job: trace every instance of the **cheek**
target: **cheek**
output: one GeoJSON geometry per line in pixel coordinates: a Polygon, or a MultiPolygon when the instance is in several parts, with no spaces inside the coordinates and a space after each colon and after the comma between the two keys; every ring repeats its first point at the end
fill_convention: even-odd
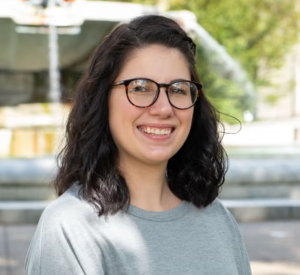
{"type": "Polygon", "coordinates": [[[112,135],[116,143],[120,140],[124,139],[124,137],[130,135],[134,129],[135,125],[135,121],[141,114],[141,110],[131,105],[126,98],[115,97],[111,97],[109,105],[109,124],[112,135]]]}
{"type": "Polygon", "coordinates": [[[193,118],[193,115],[194,109],[190,109],[186,110],[178,110],[178,116],[180,120],[185,131],[189,131],[190,130],[193,118]]]}
{"type": "Polygon", "coordinates": [[[109,123],[111,128],[115,128],[113,127],[120,124],[122,124],[123,114],[125,114],[127,113],[130,106],[129,105],[126,98],[127,97],[117,91],[116,90],[114,94],[113,92],[109,100],[109,123]]]}

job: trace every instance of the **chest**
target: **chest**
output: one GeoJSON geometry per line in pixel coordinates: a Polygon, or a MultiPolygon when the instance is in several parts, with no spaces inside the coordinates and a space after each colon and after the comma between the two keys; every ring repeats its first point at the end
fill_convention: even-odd
{"type": "Polygon", "coordinates": [[[234,243],[227,234],[216,229],[203,226],[199,228],[192,225],[186,226],[183,224],[174,225],[166,224],[154,224],[150,229],[146,224],[139,225],[133,224],[124,226],[96,233],[95,238],[92,243],[96,244],[90,256],[95,258],[86,268],[85,274],[93,274],[88,270],[97,270],[97,266],[101,261],[101,267],[105,271],[105,275],[131,275],[135,274],[148,275],[164,275],[168,274],[177,275],[195,275],[199,274],[212,275],[220,274],[225,275],[231,275],[240,274],[237,257],[239,250],[232,244],[234,243]]]}

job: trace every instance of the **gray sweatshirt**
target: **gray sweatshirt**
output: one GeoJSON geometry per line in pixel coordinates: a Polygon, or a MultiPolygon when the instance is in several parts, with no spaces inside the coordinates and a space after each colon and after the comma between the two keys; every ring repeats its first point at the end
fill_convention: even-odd
{"type": "Polygon", "coordinates": [[[78,197],[79,186],[75,184],[61,196],[50,204],[43,213],[40,220],[28,251],[26,262],[26,274],[31,275],[160,275],[247,275],[251,274],[248,257],[237,224],[231,215],[217,199],[205,209],[200,209],[185,201],[174,209],[162,212],[152,212],[143,210],[131,205],[126,213],[122,211],[107,218],[98,217],[92,206],[78,197]]]}

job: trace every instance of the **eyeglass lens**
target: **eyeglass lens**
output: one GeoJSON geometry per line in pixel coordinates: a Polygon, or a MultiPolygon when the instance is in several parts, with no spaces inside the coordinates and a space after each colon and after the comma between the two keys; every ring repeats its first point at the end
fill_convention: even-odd
{"type": "MultiPolygon", "coordinates": [[[[152,104],[155,99],[156,99],[158,91],[158,87],[156,83],[150,80],[142,79],[137,79],[139,80],[134,80],[130,82],[127,88],[128,90],[128,97],[131,102],[135,105],[141,107],[146,107],[152,104]]],[[[182,108],[182,109],[191,107],[195,102],[197,98],[197,89],[196,85],[190,82],[184,81],[179,81],[171,84],[168,88],[168,96],[170,101],[172,105],[178,108],[182,108]]]]}

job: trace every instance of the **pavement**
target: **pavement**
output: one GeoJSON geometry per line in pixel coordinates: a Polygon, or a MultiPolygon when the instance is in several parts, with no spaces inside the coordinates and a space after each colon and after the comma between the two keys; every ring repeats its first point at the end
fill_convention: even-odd
{"type": "MultiPolygon", "coordinates": [[[[300,275],[300,220],[294,220],[292,221],[277,221],[250,223],[238,223],[248,251],[253,275],[300,275]]],[[[0,275],[24,275],[24,263],[28,247],[36,227],[35,225],[0,225],[0,275]]]]}
{"type": "Polygon", "coordinates": [[[249,255],[253,275],[300,275],[300,220],[294,220],[292,221],[274,221],[254,223],[238,223],[249,255]]]}

